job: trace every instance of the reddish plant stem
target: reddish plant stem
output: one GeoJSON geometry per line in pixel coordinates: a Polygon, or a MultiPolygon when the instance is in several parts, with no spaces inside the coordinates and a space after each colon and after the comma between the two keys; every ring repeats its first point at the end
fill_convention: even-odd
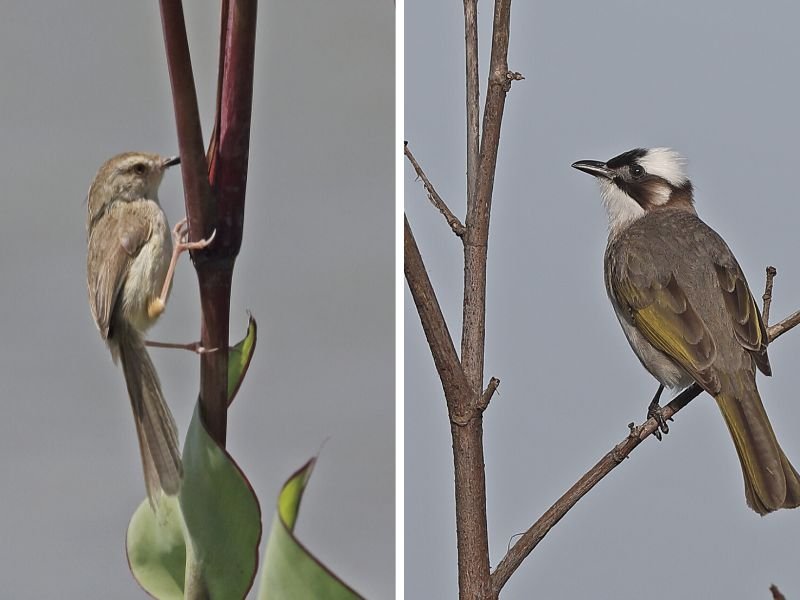
{"type": "Polygon", "coordinates": [[[209,181],[218,201],[218,220],[225,225],[225,234],[217,250],[217,256],[235,257],[241,248],[249,154],[249,143],[252,103],[257,4],[256,0],[224,0],[221,17],[224,21],[221,34],[220,61],[222,72],[218,80],[218,110],[209,151],[209,181]]]}
{"type": "Polygon", "coordinates": [[[222,0],[217,107],[214,130],[208,152],[204,153],[197,101],[181,0],[160,0],[162,21],[175,113],[185,194],[185,201],[191,240],[206,237],[216,228],[215,240],[205,251],[192,253],[199,284],[202,310],[201,341],[205,348],[217,348],[216,352],[201,355],[200,386],[200,407],[209,434],[224,448],[226,438],[227,410],[227,372],[229,337],[230,295],[235,258],[241,247],[249,149],[257,0],[222,0]]]}
{"type": "MultiPolygon", "coordinates": [[[[205,155],[197,100],[181,0],[160,0],[162,23],[169,74],[171,84],[185,198],[185,204],[190,232],[190,240],[198,240],[209,236],[216,226],[215,213],[215,202],[207,177],[208,168],[205,155]]],[[[216,245],[216,241],[204,252],[193,252],[192,257],[196,261],[209,254],[216,245]]]]}

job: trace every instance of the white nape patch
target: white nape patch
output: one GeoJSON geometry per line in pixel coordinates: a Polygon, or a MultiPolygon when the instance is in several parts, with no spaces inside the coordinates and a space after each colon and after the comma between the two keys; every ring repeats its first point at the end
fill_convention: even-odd
{"type": "Polygon", "coordinates": [[[686,161],[682,156],[672,149],[662,147],[649,149],[645,155],[638,159],[638,163],[644,168],[647,173],[661,177],[667,181],[672,185],[678,187],[684,184],[689,180],[685,170],[686,161]]]}
{"type": "Polygon", "coordinates": [[[632,198],[611,181],[605,178],[597,178],[600,185],[602,197],[609,219],[609,233],[610,237],[614,237],[631,223],[645,215],[645,210],[632,198]]]}

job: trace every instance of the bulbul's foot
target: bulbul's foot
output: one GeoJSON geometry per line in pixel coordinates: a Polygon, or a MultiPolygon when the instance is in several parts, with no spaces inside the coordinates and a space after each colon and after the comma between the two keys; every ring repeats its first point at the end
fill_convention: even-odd
{"type": "Polygon", "coordinates": [[[654,432],[655,437],[660,441],[662,440],[662,434],[669,434],[669,428],[666,420],[663,415],[663,410],[659,403],[661,393],[663,392],[664,386],[660,385],[649,406],[648,405],[647,419],[655,418],[658,424],[658,428],[654,432]]]}

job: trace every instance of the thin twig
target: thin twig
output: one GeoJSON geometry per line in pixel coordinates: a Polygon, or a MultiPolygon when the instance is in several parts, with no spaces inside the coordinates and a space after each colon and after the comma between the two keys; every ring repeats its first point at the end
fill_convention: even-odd
{"type": "Polygon", "coordinates": [[[800,310],[798,310],[775,325],[768,327],[768,331],[770,342],[772,342],[780,336],[799,324],[800,324],[800,310]]]}
{"type": "Polygon", "coordinates": [[[781,593],[778,587],[774,584],[772,584],[769,588],[772,595],[773,600],[786,600],[785,596],[781,593]]]}
{"type": "Polygon", "coordinates": [[[404,145],[404,150],[405,154],[418,176],[422,181],[430,201],[440,212],[445,218],[448,224],[456,235],[460,237],[464,235],[466,228],[452,212],[437,192],[412,154],[406,141],[404,145]]]}
{"type": "MultiPolygon", "coordinates": [[[[616,467],[645,439],[655,432],[659,425],[654,417],[635,427],[631,422],[629,435],[613,448],[588,471],[525,532],[506,554],[491,575],[491,589],[497,595],[510,577],[550,530],[579,500],[616,467]]],[[[702,389],[695,383],[681,393],[662,409],[663,419],[669,419],[696,397],[702,393],[702,389]]],[[[771,342],[800,323],[800,310],[767,330],[771,342]]]]}
{"type": "Polygon", "coordinates": [[[492,397],[499,386],[500,381],[497,377],[492,377],[489,382],[486,388],[482,394],[478,399],[477,407],[481,412],[485,411],[488,406],[490,402],[492,397]]]}
{"type": "Polygon", "coordinates": [[[480,135],[479,82],[477,0],[464,0],[465,36],[466,90],[466,124],[467,146],[467,203],[468,211],[471,211],[476,200],[477,174],[479,163],[480,135]]]}
{"type": "Polygon", "coordinates": [[[765,291],[763,295],[763,305],[762,316],[764,324],[767,326],[769,325],[769,316],[771,304],[774,278],[777,273],[776,267],[771,266],[766,267],[766,280],[765,291]]]}

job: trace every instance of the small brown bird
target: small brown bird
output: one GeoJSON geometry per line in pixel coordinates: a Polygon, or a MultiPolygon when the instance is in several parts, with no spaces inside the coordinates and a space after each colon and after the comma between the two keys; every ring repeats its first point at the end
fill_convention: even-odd
{"type": "Polygon", "coordinates": [[[213,237],[194,243],[186,243],[187,228],[185,219],[172,231],[176,243],[174,248],[166,217],[159,204],[157,192],[165,170],[179,163],[179,157],[164,158],[154,154],[130,152],[115,156],[102,165],[89,188],[87,225],[88,239],[87,277],[89,301],[93,317],[116,362],[121,362],[134,415],[148,497],[154,509],[159,489],[169,496],[179,493],[182,475],[182,465],[176,425],[163,396],[158,376],[146,350],[143,334],[164,310],[176,261],[182,251],[206,247],[213,237]]]}

